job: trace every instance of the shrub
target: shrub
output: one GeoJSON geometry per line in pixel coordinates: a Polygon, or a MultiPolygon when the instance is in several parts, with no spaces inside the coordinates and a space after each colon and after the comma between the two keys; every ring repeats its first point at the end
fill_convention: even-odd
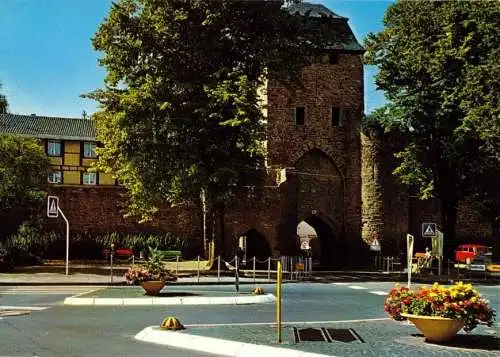
{"type": "Polygon", "coordinates": [[[43,232],[43,224],[37,220],[32,220],[22,223],[17,232],[8,239],[5,245],[5,249],[11,260],[15,264],[38,264],[42,258],[47,258],[47,254],[51,249],[51,247],[61,238],[54,232],[43,232]]]}
{"type": "Polygon", "coordinates": [[[126,272],[124,276],[128,285],[135,285],[141,282],[146,281],[155,280],[170,281],[174,281],[178,279],[166,268],[163,262],[163,253],[156,249],[151,248],[149,252],[149,257],[143,266],[132,267],[126,272]]]}
{"type": "Polygon", "coordinates": [[[384,310],[395,320],[399,321],[407,319],[401,313],[425,316],[435,316],[465,320],[464,331],[471,331],[480,323],[491,327],[495,319],[495,310],[489,306],[489,302],[475,289],[473,289],[471,284],[464,284],[460,282],[448,288],[435,283],[431,288],[423,287],[416,291],[397,285],[390,292],[384,303],[384,310]]]}

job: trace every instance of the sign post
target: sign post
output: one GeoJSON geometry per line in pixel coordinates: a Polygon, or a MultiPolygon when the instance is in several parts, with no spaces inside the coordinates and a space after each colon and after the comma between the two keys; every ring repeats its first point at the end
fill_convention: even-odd
{"type": "Polygon", "coordinates": [[[277,260],[277,286],[276,291],[277,311],[276,320],[278,340],[278,343],[282,343],[281,319],[281,294],[282,272],[282,267],[281,260],[277,260]]]}
{"type": "Polygon", "coordinates": [[[47,216],[50,218],[57,218],[59,213],[60,213],[62,217],[66,223],[66,253],[65,274],[68,275],[69,273],[69,222],[62,211],[59,206],[59,198],[56,196],[48,196],[47,205],[47,216]]]}
{"type": "Polygon", "coordinates": [[[407,286],[409,290],[411,286],[412,261],[414,240],[414,238],[411,234],[407,234],[407,261],[408,281],[407,286]]]}
{"type": "Polygon", "coordinates": [[[437,255],[438,259],[438,276],[441,276],[442,272],[443,249],[444,239],[444,234],[438,229],[437,228],[436,234],[437,235],[431,239],[433,239],[432,243],[432,248],[433,254],[437,255]]]}

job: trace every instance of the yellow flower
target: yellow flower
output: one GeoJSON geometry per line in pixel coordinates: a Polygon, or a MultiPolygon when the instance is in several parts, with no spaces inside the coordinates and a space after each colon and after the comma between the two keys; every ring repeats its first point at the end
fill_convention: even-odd
{"type": "Polygon", "coordinates": [[[472,303],[476,303],[478,299],[476,299],[478,298],[474,296],[473,297],[472,296],[470,300],[472,303]]]}

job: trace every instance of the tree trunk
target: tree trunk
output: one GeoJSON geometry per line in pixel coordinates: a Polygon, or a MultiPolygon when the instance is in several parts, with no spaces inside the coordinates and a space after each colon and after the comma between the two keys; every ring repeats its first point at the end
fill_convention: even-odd
{"type": "Polygon", "coordinates": [[[200,193],[200,198],[202,210],[202,223],[203,227],[202,228],[203,234],[204,254],[206,259],[209,259],[210,251],[210,241],[207,232],[207,210],[206,193],[205,189],[202,189],[200,193]]]}
{"type": "Polygon", "coordinates": [[[229,260],[229,261],[233,258],[231,257],[224,256],[223,251],[224,244],[225,226],[225,209],[224,204],[216,204],[211,206],[208,215],[210,217],[211,233],[210,235],[211,237],[210,243],[213,245],[212,250],[214,256],[214,260],[210,268],[212,270],[216,270],[218,267],[217,258],[219,255],[221,259],[220,266],[221,271],[228,270],[223,260],[229,260]]]}
{"type": "Polygon", "coordinates": [[[223,255],[224,251],[225,243],[225,207],[224,203],[216,203],[214,208],[214,215],[215,227],[214,234],[215,232],[214,243],[215,245],[214,250],[216,253],[216,255],[223,255]]]}

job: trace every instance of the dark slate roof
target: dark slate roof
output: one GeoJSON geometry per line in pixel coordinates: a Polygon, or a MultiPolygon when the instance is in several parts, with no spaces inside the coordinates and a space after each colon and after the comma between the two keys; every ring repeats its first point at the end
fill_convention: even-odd
{"type": "Polygon", "coordinates": [[[359,44],[348,24],[348,18],[340,16],[321,4],[302,3],[298,3],[289,6],[284,9],[293,15],[307,16],[307,18],[318,19],[324,19],[331,20],[331,32],[328,36],[330,39],[324,49],[329,50],[337,50],[360,53],[364,52],[364,48],[359,44]]]}
{"type": "Polygon", "coordinates": [[[81,140],[96,141],[96,130],[91,119],[71,118],[51,117],[32,115],[4,114],[0,114],[0,133],[7,134],[15,134],[47,139],[72,140],[81,140]]]}
{"type": "Polygon", "coordinates": [[[291,4],[286,10],[292,14],[298,14],[304,17],[308,13],[308,17],[321,17],[325,16],[330,18],[341,19],[347,19],[347,18],[340,16],[329,9],[325,6],[321,4],[303,3],[299,3],[295,4],[291,4]]]}

